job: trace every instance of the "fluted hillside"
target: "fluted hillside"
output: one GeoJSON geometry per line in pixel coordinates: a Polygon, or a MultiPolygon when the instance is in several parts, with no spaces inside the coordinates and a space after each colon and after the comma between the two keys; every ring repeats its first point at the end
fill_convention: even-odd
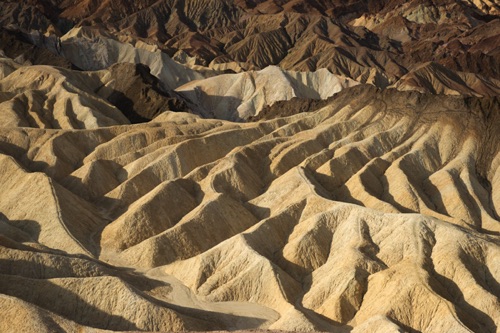
{"type": "MultiPolygon", "coordinates": [[[[93,30],[92,35],[108,36],[130,44],[143,43],[161,50],[178,61],[190,66],[202,66],[217,70],[231,69],[235,71],[258,70],[274,64],[287,70],[310,71],[326,68],[332,72],[365,83],[375,82],[380,88],[392,84],[408,72],[425,63],[433,61],[454,71],[473,73],[500,80],[499,44],[500,8],[498,2],[486,0],[453,1],[449,0],[375,1],[302,0],[284,1],[271,0],[263,1],[200,0],[192,1],[165,0],[117,1],[57,1],[37,0],[26,2],[2,0],[3,14],[0,18],[0,25],[28,32],[34,30],[49,34],[62,36],[73,28],[93,30]]],[[[72,58],[76,63],[86,60],[72,58]]]]}
{"type": "Polygon", "coordinates": [[[0,128],[1,238],[0,292],[2,296],[2,331],[12,331],[13,317],[16,330],[50,331],[55,323],[63,330],[89,329],[133,330],[266,329],[383,332],[402,330],[495,332],[500,319],[499,300],[500,259],[498,210],[500,206],[499,103],[498,98],[444,97],[359,86],[344,90],[311,112],[252,123],[237,123],[201,119],[193,115],[166,112],[146,124],[73,131],[18,128],[0,128]]]}

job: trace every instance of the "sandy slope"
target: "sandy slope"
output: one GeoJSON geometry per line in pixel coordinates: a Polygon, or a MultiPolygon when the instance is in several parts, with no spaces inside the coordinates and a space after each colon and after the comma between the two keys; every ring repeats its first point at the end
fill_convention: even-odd
{"type": "Polygon", "coordinates": [[[151,73],[148,67],[142,64],[121,63],[102,70],[85,72],[58,67],[42,65],[21,65],[10,58],[0,58],[0,118],[2,127],[25,127],[75,129],[87,129],[148,121],[164,111],[188,111],[186,104],[174,92],[170,91],[151,73]]]}
{"type": "Polygon", "coordinates": [[[1,308],[16,319],[24,313],[33,320],[14,320],[21,326],[12,328],[11,317],[1,316],[2,331],[27,330],[51,331],[55,324],[63,330],[82,327],[117,330],[187,330],[268,328],[272,329],[383,332],[412,329],[427,332],[455,331],[495,332],[500,320],[499,303],[500,256],[499,231],[500,184],[498,123],[500,108],[498,99],[479,99],[472,97],[443,97],[393,90],[380,91],[367,85],[346,89],[316,111],[257,123],[238,124],[177,113],[165,113],[146,124],[79,131],[3,128],[0,133],[2,199],[0,203],[1,255],[7,265],[0,265],[1,308]]]}
{"type": "Polygon", "coordinates": [[[500,321],[500,60],[500,24],[498,3],[488,0],[341,1],[337,0],[252,0],[24,1],[0,0],[0,332],[61,332],[263,330],[351,332],[497,332],[500,321]]]}

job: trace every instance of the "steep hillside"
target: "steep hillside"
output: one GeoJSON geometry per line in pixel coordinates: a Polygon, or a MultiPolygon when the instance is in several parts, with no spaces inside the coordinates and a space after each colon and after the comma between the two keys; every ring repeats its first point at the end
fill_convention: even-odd
{"type": "Polygon", "coordinates": [[[270,332],[465,332],[496,333],[500,322],[500,3],[492,0],[386,0],[378,1],[344,0],[102,0],[0,0],[0,332],[206,332],[211,331],[270,332]]]}
{"type": "Polygon", "coordinates": [[[177,60],[190,65],[200,65],[214,69],[257,70],[274,64],[287,70],[310,71],[326,68],[332,72],[365,83],[377,82],[378,86],[383,87],[396,82],[399,78],[423,63],[434,61],[452,70],[480,74],[489,78],[500,79],[499,43],[500,15],[499,5],[494,1],[470,0],[457,2],[448,0],[378,1],[297,0],[291,1],[256,1],[200,0],[187,2],[174,0],[109,1],[56,1],[37,0],[23,3],[2,0],[5,10],[0,24],[26,31],[33,29],[49,33],[62,35],[74,27],[85,27],[94,31],[93,35],[112,36],[120,41],[133,44],[145,42],[158,48],[177,60]]]}
{"type": "MultiPolygon", "coordinates": [[[[57,321],[61,327],[91,327],[116,330],[177,330],[266,328],[286,330],[340,330],[365,332],[398,330],[495,332],[500,319],[498,281],[500,277],[499,216],[499,102],[497,98],[445,97],[359,86],[344,90],[314,111],[262,122],[242,124],[202,119],[183,113],[164,113],[146,124],[79,131],[3,128],[0,133],[2,199],[0,203],[2,236],[1,254],[10,265],[2,265],[2,312],[13,307],[31,315],[32,322],[18,321],[28,331],[57,321]],[[133,267],[136,273],[118,267],[133,267]],[[26,290],[25,284],[37,286],[26,290]]],[[[10,319],[2,319],[3,328],[11,324],[10,319]]]]}
{"type": "Polygon", "coordinates": [[[140,64],[117,64],[105,70],[90,72],[84,72],[45,65],[23,66],[8,58],[0,58],[0,127],[24,127],[70,129],[86,129],[148,121],[164,111],[189,111],[183,100],[179,99],[175,92],[169,92],[155,76],[151,75],[148,67],[140,64]]]}
{"type": "Polygon", "coordinates": [[[204,117],[237,121],[246,120],[250,117],[258,115],[262,109],[279,101],[284,101],[295,98],[325,99],[345,88],[357,85],[355,81],[332,74],[325,68],[316,72],[298,72],[284,71],[277,67],[271,66],[263,70],[234,74],[221,75],[203,80],[192,81],[176,89],[179,94],[188,101],[194,111],[204,117]]]}

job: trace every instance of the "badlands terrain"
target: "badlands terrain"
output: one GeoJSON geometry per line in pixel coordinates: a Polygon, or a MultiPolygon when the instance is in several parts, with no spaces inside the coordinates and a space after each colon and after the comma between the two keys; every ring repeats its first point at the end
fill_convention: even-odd
{"type": "Polygon", "coordinates": [[[1,0],[0,9],[0,332],[221,331],[246,330],[320,332],[497,332],[500,321],[500,3],[495,0],[340,1],[336,0],[143,0],[137,1],[1,0]]]}

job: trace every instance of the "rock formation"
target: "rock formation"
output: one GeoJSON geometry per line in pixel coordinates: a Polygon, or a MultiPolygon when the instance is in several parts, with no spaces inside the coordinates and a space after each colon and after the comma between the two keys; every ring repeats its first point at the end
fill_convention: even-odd
{"type": "Polygon", "coordinates": [[[176,330],[268,328],[286,330],[379,330],[457,331],[494,332],[500,319],[498,289],[500,249],[498,245],[499,171],[499,98],[445,97],[359,86],[344,90],[315,110],[284,118],[245,124],[203,119],[187,114],[166,112],[146,124],[109,127],[81,131],[5,128],[0,130],[2,198],[0,202],[2,237],[2,308],[18,308],[34,317],[33,323],[49,331],[53,321],[68,330],[79,326],[117,330],[176,330]],[[119,267],[133,267],[136,273],[119,267]]]}
{"type": "Polygon", "coordinates": [[[491,0],[414,0],[410,1],[268,0],[13,1],[2,0],[0,22],[0,332],[79,332],[263,330],[347,332],[497,332],[500,321],[500,5],[491,0]]]}
{"type": "Polygon", "coordinates": [[[271,66],[259,71],[252,71],[236,74],[230,74],[220,75],[202,80],[192,81],[176,89],[179,94],[192,105],[192,109],[205,117],[231,120],[235,121],[248,119],[250,117],[258,115],[262,109],[279,101],[284,101],[294,98],[325,99],[347,87],[358,85],[356,81],[335,75],[324,69],[314,72],[299,72],[285,71],[277,67],[271,66]]]}

